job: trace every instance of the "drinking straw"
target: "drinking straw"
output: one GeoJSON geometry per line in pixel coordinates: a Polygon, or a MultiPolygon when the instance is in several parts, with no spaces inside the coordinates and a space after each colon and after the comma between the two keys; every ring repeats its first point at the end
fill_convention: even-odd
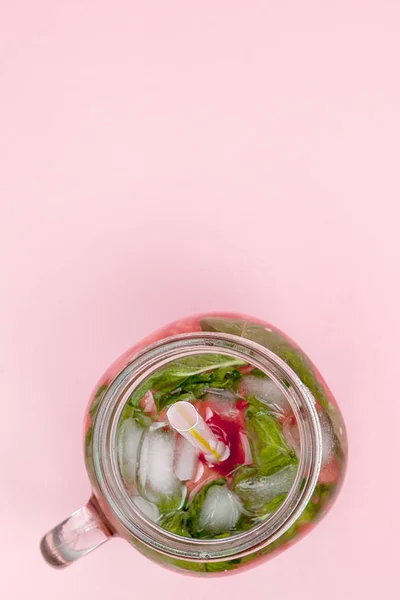
{"type": "Polygon", "coordinates": [[[206,460],[212,463],[221,462],[227,459],[230,453],[228,446],[216,436],[197,411],[193,405],[185,401],[179,401],[172,405],[167,412],[167,416],[170,424],[175,430],[189,441],[194,446],[202,452],[206,460]]]}

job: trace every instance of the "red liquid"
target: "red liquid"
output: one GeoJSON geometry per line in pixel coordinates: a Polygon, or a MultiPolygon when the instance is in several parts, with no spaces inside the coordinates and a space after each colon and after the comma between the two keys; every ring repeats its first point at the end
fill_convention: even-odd
{"type": "MultiPolygon", "coordinates": [[[[221,463],[217,463],[209,466],[218,473],[221,477],[229,474],[237,467],[245,464],[245,451],[240,434],[245,432],[243,412],[240,410],[239,415],[235,420],[224,418],[215,413],[208,419],[207,423],[215,434],[229,447],[230,451],[229,457],[221,463]]],[[[202,462],[206,461],[201,457],[202,462]]]]}

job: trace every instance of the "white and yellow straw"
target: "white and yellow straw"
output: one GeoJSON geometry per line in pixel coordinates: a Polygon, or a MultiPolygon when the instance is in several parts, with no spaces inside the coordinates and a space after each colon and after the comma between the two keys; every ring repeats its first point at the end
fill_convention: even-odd
{"type": "Polygon", "coordinates": [[[229,448],[220,440],[215,435],[196,410],[193,405],[185,401],[179,401],[174,404],[168,409],[167,414],[168,419],[171,426],[201,452],[202,452],[206,460],[211,463],[221,462],[227,459],[230,453],[229,448]]]}

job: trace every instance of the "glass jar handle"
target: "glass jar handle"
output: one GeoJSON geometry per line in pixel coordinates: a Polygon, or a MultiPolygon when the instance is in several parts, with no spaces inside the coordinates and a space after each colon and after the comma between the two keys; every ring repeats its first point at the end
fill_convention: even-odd
{"type": "Polygon", "coordinates": [[[93,496],[92,496],[87,504],[55,527],[44,536],[41,542],[40,546],[42,554],[47,563],[56,568],[63,568],[68,566],[76,560],[86,555],[108,540],[114,534],[108,528],[100,514],[97,508],[97,504],[93,496]]]}

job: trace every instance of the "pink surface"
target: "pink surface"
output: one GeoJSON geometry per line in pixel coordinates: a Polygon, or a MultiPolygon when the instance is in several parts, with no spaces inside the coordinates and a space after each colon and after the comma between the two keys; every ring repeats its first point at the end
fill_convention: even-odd
{"type": "Polygon", "coordinates": [[[29,1],[17,0],[0,6],[0,83],[1,321],[0,337],[1,563],[0,596],[8,599],[135,598],[242,598],[246,595],[284,600],[296,598],[397,599],[400,525],[398,499],[400,401],[395,378],[399,369],[399,276],[400,2],[385,0],[246,2],[29,1]],[[61,574],[46,566],[37,550],[41,534],[87,500],[89,490],[81,452],[82,417],[89,394],[98,377],[117,355],[155,328],[183,314],[225,309],[259,315],[286,331],[310,354],[337,396],[347,422],[351,448],[348,477],[338,503],[322,524],[299,544],[266,565],[241,575],[201,581],[171,573],[149,562],[122,541],[112,541],[61,574]]]}

